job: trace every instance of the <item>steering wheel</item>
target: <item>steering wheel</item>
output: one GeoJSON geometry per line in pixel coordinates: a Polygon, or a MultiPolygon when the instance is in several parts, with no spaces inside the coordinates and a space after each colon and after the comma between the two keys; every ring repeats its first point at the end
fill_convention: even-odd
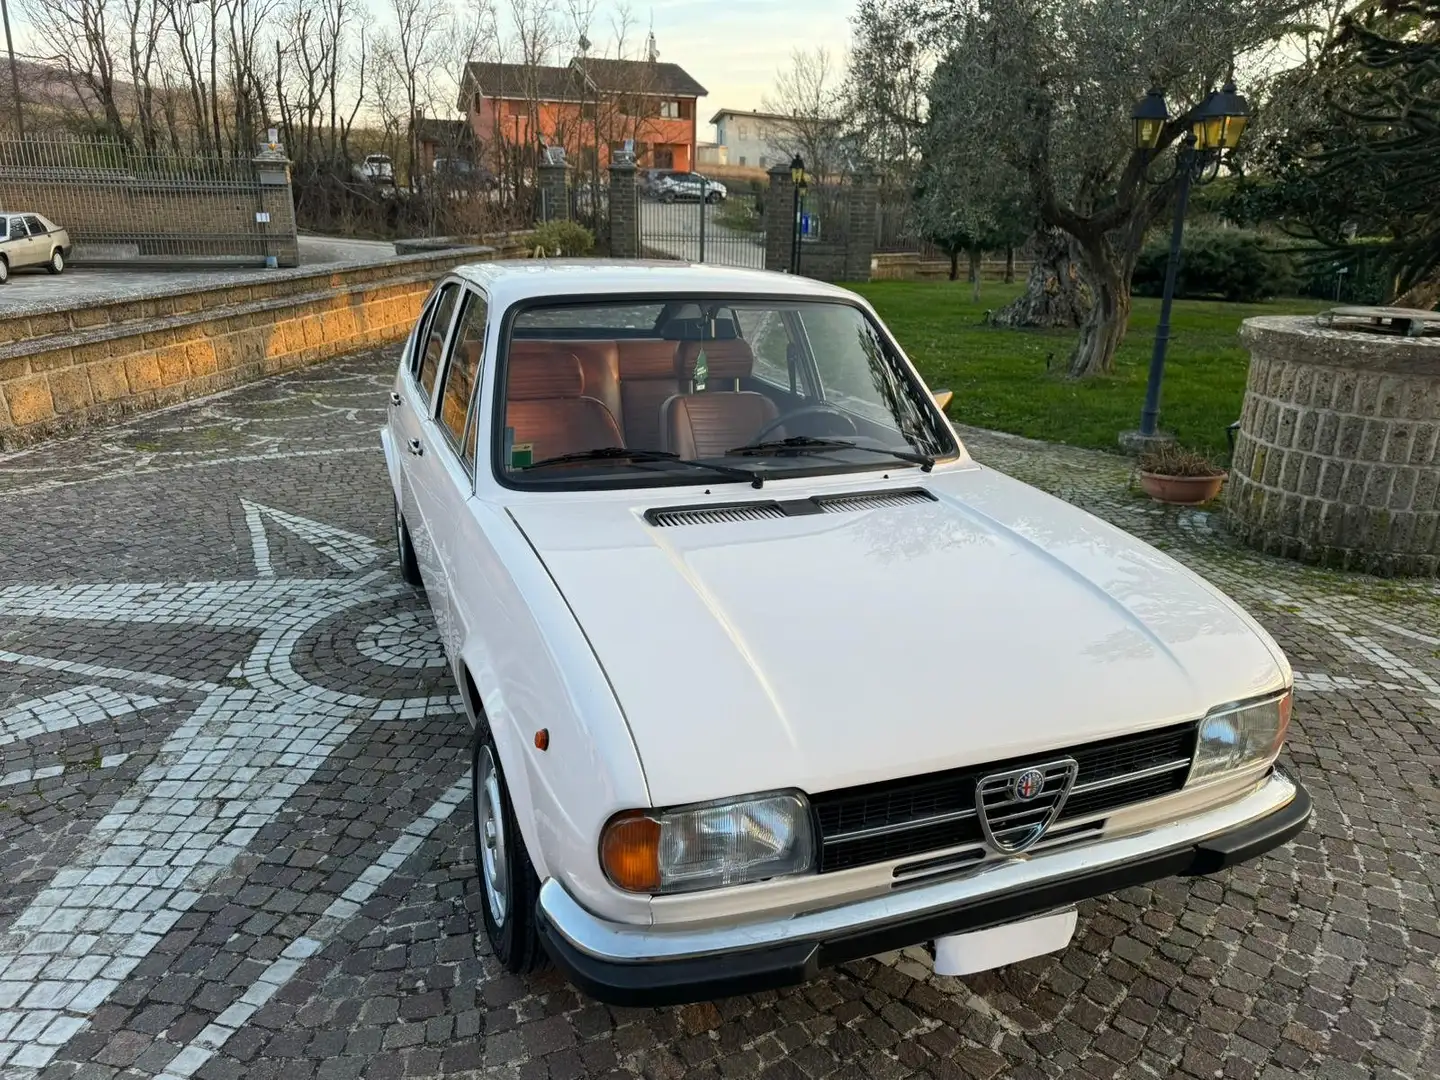
{"type": "Polygon", "coordinates": [[[762,442],[775,431],[790,424],[798,418],[807,416],[822,415],[830,417],[840,422],[844,430],[838,433],[854,435],[859,433],[852,419],[836,406],[825,403],[807,405],[783,415],[767,424],[752,438],[752,442],[762,442]]]}

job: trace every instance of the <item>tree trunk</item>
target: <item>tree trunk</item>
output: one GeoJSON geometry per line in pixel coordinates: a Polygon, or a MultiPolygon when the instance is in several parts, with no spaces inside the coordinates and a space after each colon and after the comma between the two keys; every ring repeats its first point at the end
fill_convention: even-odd
{"type": "Polygon", "coordinates": [[[960,250],[958,248],[950,250],[950,261],[949,280],[954,281],[958,280],[959,274],[959,260],[960,250]]]}
{"type": "Polygon", "coordinates": [[[1417,283],[1395,299],[1394,306],[1427,311],[1435,308],[1440,299],[1440,270],[1437,270],[1429,277],[1417,283]]]}
{"type": "Polygon", "coordinates": [[[1005,262],[1004,279],[1005,283],[1010,284],[1014,282],[1015,278],[1015,250],[1014,245],[1007,245],[1005,249],[1005,262]]]}
{"type": "Polygon", "coordinates": [[[1082,325],[1091,307],[1090,291],[1083,277],[1069,236],[1058,229],[1046,229],[1041,233],[1042,249],[1030,268],[1025,292],[1008,305],[993,314],[990,319],[993,325],[1008,327],[1073,328],[1082,325]]]}
{"type": "Polygon", "coordinates": [[[972,285],[972,302],[978,304],[981,296],[981,264],[983,253],[979,248],[972,247],[968,249],[969,279],[972,285]]]}
{"type": "Polygon", "coordinates": [[[1112,247],[1102,239],[1098,245],[1081,245],[1080,250],[1084,274],[1094,301],[1081,327],[1079,337],[1068,361],[1068,372],[1073,377],[1084,377],[1112,372],[1115,353],[1125,336],[1131,309],[1131,267],[1115,254],[1112,247]]]}

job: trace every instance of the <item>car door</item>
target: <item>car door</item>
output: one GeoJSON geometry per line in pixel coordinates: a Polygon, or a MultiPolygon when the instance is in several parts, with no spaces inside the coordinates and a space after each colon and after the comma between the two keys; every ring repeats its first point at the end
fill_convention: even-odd
{"type": "Polygon", "coordinates": [[[438,565],[432,539],[426,528],[420,489],[434,483],[430,468],[434,447],[433,427],[430,417],[447,340],[462,291],[459,281],[444,282],[432,297],[419,325],[406,376],[401,380],[400,401],[392,410],[397,437],[396,447],[401,461],[401,504],[422,577],[428,589],[437,578],[438,565]]]}
{"type": "Polygon", "coordinates": [[[458,655],[465,630],[456,599],[456,571],[468,564],[466,531],[462,527],[474,489],[475,448],[478,440],[478,389],[484,370],[488,301],[481,291],[466,287],[454,331],[450,338],[432,416],[424,427],[429,450],[425,484],[417,486],[416,498],[435,552],[437,587],[430,590],[430,599],[448,656],[458,655]]]}
{"type": "Polygon", "coordinates": [[[12,269],[28,265],[33,261],[32,253],[32,242],[22,216],[10,216],[5,250],[5,255],[12,269]]]}
{"type": "Polygon", "coordinates": [[[34,264],[42,264],[48,262],[50,255],[50,243],[49,230],[37,215],[26,214],[24,220],[29,235],[30,253],[29,263],[34,264]]]}

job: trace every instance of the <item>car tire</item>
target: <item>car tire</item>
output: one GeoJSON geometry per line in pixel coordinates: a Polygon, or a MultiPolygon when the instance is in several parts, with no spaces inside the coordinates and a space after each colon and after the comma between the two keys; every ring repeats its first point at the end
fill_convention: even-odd
{"type": "Polygon", "coordinates": [[[707,194],[706,201],[712,205],[720,203],[722,201],[722,197],[716,192],[707,194]]]}
{"type": "Polygon", "coordinates": [[[59,247],[53,249],[49,260],[46,266],[47,271],[54,275],[62,274],[66,266],[64,254],[59,247]]]}
{"type": "Polygon", "coordinates": [[[6,284],[9,279],[9,269],[8,258],[0,254],[0,285],[6,284]]]}
{"type": "Polygon", "coordinates": [[[401,578],[407,584],[416,588],[422,588],[423,584],[413,543],[397,499],[394,511],[397,549],[401,578]]]}
{"type": "Polygon", "coordinates": [[[660,197],[660,201],[664,203],[670,204],[675,202],[677,197],[673,191],[666,191],[660,197]]]}
{"type": "Polygon", "coordinates": [[[472,743],[472,816],[476,850],[476,867],[481,895],[481,908],[486,934],[497,960],[509,973],[524,974],[548,966],[548,957],[539,940],[535,910],[540,884],[521,837],[494,739],[483,714],[477,720],[472,743]]]}

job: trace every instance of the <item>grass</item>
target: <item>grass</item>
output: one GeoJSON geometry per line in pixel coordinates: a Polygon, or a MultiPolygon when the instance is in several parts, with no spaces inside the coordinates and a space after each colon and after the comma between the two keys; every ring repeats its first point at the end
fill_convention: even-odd
{"type": "MultiPolygon", "coordinates": [[[[1076,332],[998,329],[984,324],[984,311],[1002,307],[1024,287],[986,282],[979,303],[972,302],[969,283],[878,281],[851,286],[872,303],[933,388],[956,392],[948,414],[958,422],[1060,443],[1117,451],[1117,434],[1138,427],[1159,307],[1158,299],[1136,298],[1128,333],[1111,375],[1073,381],[1063,374],[1076,332]]],[[[1223,459],[1227,448],[1226,427],[1240,416],[1249,357],[1236,335],[1242,321],[1252,315],[1313,313],[1331,306],[1322,301],[1286,299],[1252,305],[1202,301],[1176,301],[1172,313],[1172,331],[1161,398],[1161,426],[1186,445],[1223,459]]]]}

